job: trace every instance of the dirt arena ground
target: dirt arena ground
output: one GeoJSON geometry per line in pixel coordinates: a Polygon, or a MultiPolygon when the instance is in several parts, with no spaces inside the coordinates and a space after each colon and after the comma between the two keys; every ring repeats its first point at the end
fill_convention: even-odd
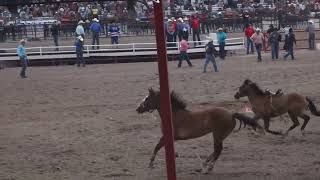
{"type": "MultiPolygon", "coordinates": [[[[160,119],[157,113],[140,115],[135,112],[137,104],[147,95],[149,87],[158,88],[157,63],[133,63],[126,64],[90,65],[85,68],[79,68],[72,66],[44,67],[31,67],[28,71],[29,79],[18,79],[19,68],[7,68],[0,71],[0,180],[98,180],[102,179],[131,180],[163,180],[166,176],[164,149],[160,151],[156,159],[154,169],[147,168],[152,151],[160,136],[160,119]]],[[[320,179],[320,118],[311,116],[311,120],[306,128],[307,134],[302,136],[298,127],[286,137],[258,134],[247,128],[233,133],[225,140],[223,152],[210,175],[202,175],[196,172],[204,159],[213,149],[212,136],[208,135],[197,139],[177,142],[175,147],[180,156],[176,159],[178,180],[236,179],[257,180],[261,179],[298,180],[320,179]]],[[[236,100],[232,97],[245,78],[249,78],[258,82],[261,87],[273,89],[282,88],[284,92],[299,92],[310,96],[320,108],[320,70],[319,51],[297,51],[297,60],[271,62],[269,54],[264,56],[264,62],[257,63],[254,56],[229,57],[224,61],[218,60],[220,73],[209,72],[205,74],[201,73],[202,60],[193,60],[194,67],[187,68],[185,61],[183,69],[176,69],[177,62],[169,62],[171,88],[179,93],[189,103],[189,109],[205,108],[209,106],[224,106],[233,111],[243,111],[247,99],[236,100]]],[[[283,120],[275,119],[271,124],[271,129],[284,131],[292,124],[286,115],[283,120]]]]}

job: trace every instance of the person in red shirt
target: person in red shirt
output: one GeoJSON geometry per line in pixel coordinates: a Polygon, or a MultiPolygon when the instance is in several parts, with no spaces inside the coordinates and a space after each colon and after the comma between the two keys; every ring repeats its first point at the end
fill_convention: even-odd
{"type": "MultiPolygon", "coordinates": [[[[192,22],[191,27],[192,25],[193,37],[193,41],[196,41],[196,35],[199,42],[200,40],[200,22],[197,16],[194,15],[191,22],[192,22]]],[[[194,42],[194,46],[196,46],[196,42],[194,42]]],[[[200,41],[199,44],[200,45],[201,45],[200,41]]]]}
{"type": "Polygon", "coordinates": [[[253,41],[251,39],[252,35],[256,32],[255,31],[251,24],[247,24],[246,27],[245,31],[245,35],[247,38],[247,53],[248,55],[251,48],[251,54],[255,54],[254,53],[253,41]]]}

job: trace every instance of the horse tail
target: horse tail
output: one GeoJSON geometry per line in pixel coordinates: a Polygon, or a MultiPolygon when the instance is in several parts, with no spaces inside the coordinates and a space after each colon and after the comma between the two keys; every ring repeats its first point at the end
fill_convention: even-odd
{"type": "Polygon", "coordinates": [[[312,114],[316,116],[320,116],[320,113],[317,109],[317,108],[310,98],[306,97],[306,99],[308,102],[308,107],[312,114]]]}
{"type": "Polygon", "coordinates": [[[251,128],[252,126],[255,131],[257,127],[258,128],[262,128],[261,129],[263,128],[252,118],[244,115],[240,113],[233,113],[232,116],[235,121],[235,119],[239,120],[240,124],[239,130],[240,129],[242,124],[244,124],[244,128],[247,125],[251,126],[251,128]]]}

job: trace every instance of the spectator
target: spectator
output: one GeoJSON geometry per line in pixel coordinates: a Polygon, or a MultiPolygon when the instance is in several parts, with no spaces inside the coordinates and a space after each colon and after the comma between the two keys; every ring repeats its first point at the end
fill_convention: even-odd
{"type": "MultiPolygon", "coordinates": [[[[192,25],[193,37],[193,41],[196,41],[196,36],[198,40],[199,41],[199,45],[201,45],[200,38],[200,24],[199,19],[195,16],[193,16],[192,21],[192,25]]],[[[196,46],[196,42],[194,42],[194,46],[196,46]]]]}
{"type": "Polygon", "coordinates": [[[97,49],[99,49],[99,35],[101,31],[101,26],[98,19],[96,18],[95,17],[92,21],[92,23],[90,27],[90,29],[92,33],[92,49],[94,49],[94,46],[96,42],[97,44],[97,49]]]}
{"type": "Polygon", "coordinates": [[[28,65],[27,53],[26,55],[25,45],[26,41],[23,39],[19,41],[21,42],[20,43],[18,47],[17,48],[17,53],[19,57],[21,64],[22,68],[20,73],[20,77],[23,78],[27,78],[26,74],[26,70],[28,65]]]}
{"type": "Polygon", "coordinates": [[[183,31],[184,25],[183,20],[180,16],[180,18],[178,18],[177,26],[177,30],[179,42],[182,40],[183,35],[183,31]]]}
{"type": "Polygon", "coordinates": [[[184,20],[183,26],[183,30],[182,39],[185,39],[187,42],[189,37],[189,32],[190,28],[189,21],[187,17],[186,17],[182,20],[184,20]]]}
{"type": "Polygon", "coordinates": [[[251,39],[255,45],[258,57],[258,62],[261,62],[262,60],[261,54],[262,46],[264,41],[264,37],[259,28],[257,28],[255,33],[251,36],[251,39]]]}
{"type": "Polygon", "coordinates": [[[58,45],[59,46],[58,42],[59,30],[59,22],[57,21],[52,25],[51,29],[51,33],[54,41],[54,43],[56,47],[56,49],[54,50],[59,51],[58,45]]]}
{"type": "Polygon", "coordinates": [[[172,47],[176,45],[173,43],[174,41],[174,36],[175,32],[174,25],[172,19],[169,19],[167,24],[166,33],[167,40],[168,44],[167,47],[172,47]]]}
{"type": "Polygon", "coordinates": [[[182,41],[180,43],[180,55],[179,59],[178,68],[181,68],[182,62],[184,60],[186,60],[190,68],[191,66],[192,68],[192,65],[190,61],[188,56],[187,51],[189,47],[189,46],[188,42],[184,39],[182,39],[182,41]]]}
{"type": "Polygon", "coordinates": [[[172,24],[174,32],[173,37],[173,42],[176,42],[177,32],[177,23],[175,18],[173,17],[170,19],[172,20],[172,24]]]}
{"type": "Polygon", "coordinates": [[[75,43],[76,48],[77,64],[77,65],[79,68],[81,63],[84,68],[85,66],[85,61],[83,57],[83,51],[84,49],[83,44],[84,40],[82,36],[78,36],[75,43]]]}
{"type": "Polygon", "coordinates": [[[111,44],[118,44],[119,42],[120,30],[119,26],[114,22],[116,21],[111,22],[111,25],[109,26],[108,33],[111,37],[111,44]]]}
{"type": "Polygon", "coordinates": [[[77,36],[82,36],[84,39],[85,33],[83,26],[84,22],[81,20],[78,22],[78,26],[76,28],[76,36],[79,37],[77,36]]]}
{"type": "Polygon", "coordinates": [[[309,44],[309,49],[313,50],[314,48],[315,50],[315,29],[314,22],[310,20],[308,22],[308,28],[307,26],[306,30],[309,34],[308,40],[309,44]]]}
{"type": "Polygon", "coordinates": [[[293,50],[294,52],[293,48],[294,44],[296,45],[295,33],[294,35],[293,30],[292,28],[289,29],[289,33],[288,35],[286,45],[287,43],[287,49],[288,53],[284,56],[285,61],[289,55],[291,55],[291,59],[294,60],[294,54],[293,50]]]}
{"type": "Polygon", "coordinates": [[[254,33],[254,29],[251,24],[247,24],[246,27],[245,31],[245,35],[247,39],[247,53],[248,55],[251,48],[251,54],[255,53],[254,52],[253,40],[252,42],[251,37],[254,33]]]}
{"type": "Polygon", "coordinates": [[[219,55],[221,59],[225,59],[226,54],[225,51],[225,41],[227,37],[227,35],[223,30],[223,28],[219,28],[217,33],[217,37],[219,45],[219,55]]]}
{"type": "Polygon", "coordinates": [[[213,44],[213,39],[210,38],[208,43],[205,47],[206,51],[205,63],[204,64],[203,73],[206,73],[207,65],[210,63],[208,62],[212,62],[215,72],[218,72],[218,70],[215,59],[215,54],[217,54],[217,52],[213,44]]]}

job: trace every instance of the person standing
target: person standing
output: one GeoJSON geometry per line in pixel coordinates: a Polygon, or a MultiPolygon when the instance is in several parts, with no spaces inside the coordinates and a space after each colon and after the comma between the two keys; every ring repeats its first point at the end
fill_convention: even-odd
{"type": "Polygon", "coordinates": [[[188,42],[184,39],[182,39],[182,41],[180,43],[180,55],[179,59],[178,68],[180,68],[182,64],[182,61],[185,60],[186,60],[190,68],[191,66],[192,68],[192,65],[190,61],[188,56],[187,51],[189,47],[189,46],[188,42]]]}
{"type": "Polygon", "coordinates": [[[183,30],[182,39],[186,39],[184,40],[188,41],[190,29],[189,19],[186,17],[182,20],[184,21],[183,24],[183,30]]]}
{"type": "Polygon", "coordinates": [[[26,74],[26,70],[28,65],[28,60],[25,48],[26,41],[23,39],[19,41],[21,42],[20,43],[17,48],[17,53],[19,57],[21,64],[22,68],[20,73],[20,77],[23,78],[27,78],[26,74]]]}
{"type": "MultiPolygon", "coordinates": [[[[201,45],[200,38],[200,24],[199,20],[197,16],[193,16],[192,23],[193,40],[194,41],[196,41],[196,36],[199,42],[198,44],[201,45]]],[[[196,46],[196,42],[194,42],[194,46],[196,46]]]]}
{"type": "Polygon", "coordinates": [[[78,23],[77,27],[76,28],[76,37],[81,36],[82,36],[83,39],[85,37],[85,33],[83,25],[84,23],[84,21],[80,20],[78,23]]]}
{"type": "Polygon", "coordinates": [[[213,44],[213,40],[211,39],[209,39],[209,41],[207,45],[205,46],[206,52],[206,54],[205,61],[203,69],[203,73],[206,73],[207,65],[210,63],[208,62],[212,62],[215,72],[218,72],[218,68],[216,64],[215,58],[215,54],[217,54],[217,52],[213,44]]]}
{"type": "Polygon", "coordinates": [[[58,42],[59,30],[59,25],[58,27],[59,22],[58,21],[54,23],[51,28],[51,32],[54,42],[55,46],[56,46],[55,50],[58,51],[59,51],[58,45],[59,46],[58,42]]]}
{"type": "Polygon", "coordinates": [[[180,16],[180,18],[178,18],[177,26],[177,30],[179,42],[182,40],[183,35],[183,31],[184,25],[183,20],[180,16]]]}
{"type": "Polygon", "coordinates": [[[314,22],[310,20],[308,22],[308,28],[307,26],[306,30],[309,34],[308,40],[309,44],[309,49],[313,50],[314,48],[315,50],[315,29],[314,22]]]}
{"type": "Polygon", "coordinates": [[[279,55],[279,41],[281,37],[280,33],[278,32],[276,28],[275,29],[274,27],[273,32],[271,32],[268,39],[268,43],[270,44],[271,48],[272,60],[278,59],[279,55]]]}
{"type": "Polygon", "coordinates": [[[174,25],[172,19],[169,19],[167,24],[167,28],[165,29],[167,41],[167,47],[173,47],[175,46],[174,41],[174,36],[175,32],[174,25]]]}
{"type": "Polygon", "coordinates": [[[76,50],[77,64],[77,65],[79,68],[81,63],[84,68],[85,66],[85,61],[83,57],[83,49],[84,51],[83,42],[84,40],[82,36],[78,36],[75,43],[76,50]]]}
{"type": "Polygon", "coordinates": [[[264,37],[259,28],[257,28],[255,33],[251,36],[251,39],[255,45],[258,57],[258,62],[261,62],[262,60],[261,53],[264,40],[264,37]]]}
{"type": "Polygon", "coordinates": [[[97,43],[97,49],[99,49],[99,37],[101,30],[101,26],[98,19],[96,18],[95,17],[92,21],[92,23],[90,27],[90,29],[92,33],[92,49],[95,49],[95,43],[97,43]]]}
{"type": "Polygon", "coordinates": [[[248,55],[251,48],[251,54],[255,53],[254,52],[253,40],[252,42],[251,37],[254,33],[254,29],[251,24],[247,24],[246,27],[245,31],[245,35],[247,39],[247,53],[248,55]]]}
{"type": "Polygon", "coordinates": [[[110,35],[111,39],[111,44],[119,44],[120,29],[118,25],[114,22],[116,21],[112,21],[112,22],[108,29],[108,34],[110,35]]]}
{"type": "Polygon", "coordinates": [[[225,59],[226,54],[225,51],[225,41],[227,37],[227,35],[223,30],[223,28],[219,28],[217,33],[217,37],[219,45],[219,55],[221,59],[225,59]]]}
{"type": "Polygon", "coordinates": [[[288,53],[284,56],[285,61],[290,54],[291,56],[291,58],[292,60],[296,59],[294,57],[293,47],[295,43],[296,46],[296,40],[294,32],[293,34],[293,29],[291,28],[290,27],[289,32],[287,39],[287,49],[288,53]]]}

